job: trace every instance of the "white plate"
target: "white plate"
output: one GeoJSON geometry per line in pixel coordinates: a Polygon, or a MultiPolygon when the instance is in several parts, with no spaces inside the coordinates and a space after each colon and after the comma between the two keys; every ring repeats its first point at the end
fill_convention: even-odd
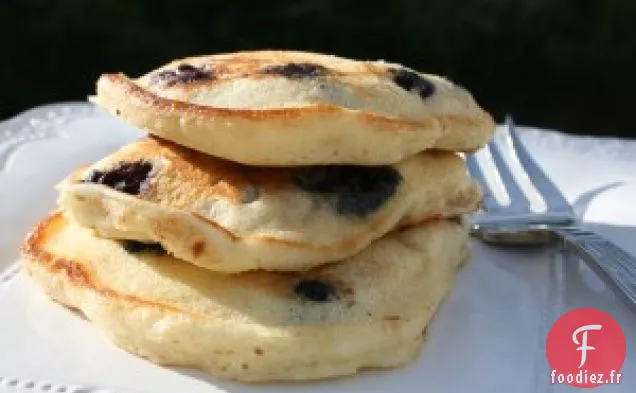
{"type": "MultiPolygon", "coordinates": [[[[549,371],[545,355],[545,337],[553,321],[564,312],[575,307],[596,307],[609,313],[617,319],[626,334],[628,347],[621,385],[600,387],[600,391],[636,392],[636,321],[595,276],[579,262],[550,249],[511,250],[493,248],[474,242],[474,262],[461,272],[455,290],[441,308],[428,331],[428,339],[421,356],[413,365],[398,370],[383,372],[365,372],[355,377],[303,384],[246,385],[221,381],[194,371],[162,368],[128,354],[112,345],[86,321],[49,300],[23,276],[15,262],[20,241],[36,222],[55,206],[54,184],[74,168],[100,158],[117,147],[139,136],[138,132],[85,104],[53,105],[34,109],[0,125],[0,392],[234,392],[397,392],[527,392],[570,391],[570,387],[549,385],[549,371]]],[[[539,162],[544,166],[586,220],[626,249],[636,254],[636,244],[632,240],[636,234],[636,207],[632,201],[636,192],[636,142],[569,137],[553,132],[525,129],[522,137],[539,162]],[[609,184],[615,188],[603,190],[609,184]]]]}

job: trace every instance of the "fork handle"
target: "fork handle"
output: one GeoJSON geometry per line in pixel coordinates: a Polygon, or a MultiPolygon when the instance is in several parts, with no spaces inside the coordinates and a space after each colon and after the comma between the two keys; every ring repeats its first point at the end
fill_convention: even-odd
{"type": "Polygon", "coordinates": [[[636,311],[636,258],[600,235],[591,231],[578,227],[564,227],[554,228],[554,233],[562,239],[566,247],[575,252],[607,283],[611,285],[613,290],[624,300],[631,309],[636,311]]]}

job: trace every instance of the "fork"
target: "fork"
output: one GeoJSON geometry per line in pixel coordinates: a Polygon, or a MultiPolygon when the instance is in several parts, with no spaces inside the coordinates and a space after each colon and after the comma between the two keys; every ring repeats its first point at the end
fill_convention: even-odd
{"type": "Polygon", "coordinates": [[[529,244],[539,245],[560,242],[565,248],[573,251],[608,284],[611,289],[627,304],[630,309],[636,312],[636,259],[626,252],[600,235],[581,227],[577,221],[570,205],[560,191],[536,163],[524,146],[520,139],[511,116],[507,116],[505,126],[500,134],[484,148],[485,153],[489,152],[493,165],[489,165],[490,169],[496,171],[509,199],[509,203],[504,204],[497,201],[494,191],[487,181],[484,170],[487,166],[482,167],[474,154],[465,156],[470,175],[481,184],[484,193],[483,211],[471,215],[471,234],[487,243],[512,245],[529,244]],[[509,158],[518,162],[523,173],[518,173],[520,178],[529,180],[545,203],[546,207],[544,213],[533,212],[530,208],[530,201],[514,176],[511,168],[504,158],[504,152],[508,153],[509,158]]]}

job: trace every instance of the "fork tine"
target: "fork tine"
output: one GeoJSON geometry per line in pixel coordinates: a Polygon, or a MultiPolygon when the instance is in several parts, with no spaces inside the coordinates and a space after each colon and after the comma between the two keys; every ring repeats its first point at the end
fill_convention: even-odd
{"type": "Polygon", "coordinates": [[[510,200],[510,204],[507,208],[508,211],[513,212],[529,212],[529,201],[522,190],[517,183],[508,165],[504,159],[500,149],[495,141],[491,141],[488,145],[493,160],[508,194],[510,200]]]}
{"type": "Polygon", "coordinates": [[[492,211],[501,207],[498,202],[494,196],[492,191],[486,179],[474,154],[466,155],[466,160],[469,172],[473,178],[478,181],[483,191],[483,195],[482,202],[486,210],[492,211]]]}
{"type": "Polygon", "coordinates": [[[559,190],[549,178],[545,174],[530,155],[522,143],[516,130],[512,116],[506,115],[506,128],[505,132],[508,133],[512,141],[513,147],[519,161],[527,173],[529,178],[543,198],[547,207],[547,211],[569,211],[570,209],[568,202],[559,190]]]}

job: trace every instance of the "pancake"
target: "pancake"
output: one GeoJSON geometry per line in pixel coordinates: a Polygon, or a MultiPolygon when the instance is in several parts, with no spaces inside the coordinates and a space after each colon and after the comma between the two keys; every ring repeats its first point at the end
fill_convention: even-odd
{"type": "Polygon", "coordinates": [[[231,273],[257,269],[287,271],[304,270],[358,253],[376,239],[397,228],[438,217],[450,217],[473,211],[477,208],[481,196],[478,188],[467,176],[463,161],[456,154],[448,152],[424,152],[392,166],[369,167],[351,166],[324,166],[281,168],[251,167],[222,160],[151,136],[132,143],[90,167],[76,171],[60,186],[59,207],[82,225],[96,230],[100,236],[160,244],[175,257],[212,270],[231,273]]]}
{"type": "Polygon", "coordinates": [[[480,108],[467,90],[439,76],[417,72],[401,65],[382,61],[357,61],[328,55],[289,51],[254,51],[185,58],[171,62],[136,79],[120,74],[104,74],[98,79],[96,96],[91,100],[110,113],[146,131],[185,146],[232,161],[259,166],[287,166],[329,164],[383,165],[396,163],[415,153],[432,148],[460,151],[473,151],[484,145],[494,133],[494,122],[490,115],[480,108]]]}
{"type": "Polygon", "coordinates": [[[443,298],[450,289],[457,268],[467,257],[467,233],[465,227],[453,221],[437,220],[387,235],[353,258],[302,273],[251,272],[233,275],[218,274],[155,252],[128,253],[120,242],[96,237],[93,232],[55,213],[40,223],[26,241],[22,251],[22,260],[28,274],[54,300],[79,310],[121,348],[160,364],[200,368],[221,378],[252,381],[316,379],[351,374],[362,368],[399,366],[413,360],[420,351],[425,329],[443,298]]]}

